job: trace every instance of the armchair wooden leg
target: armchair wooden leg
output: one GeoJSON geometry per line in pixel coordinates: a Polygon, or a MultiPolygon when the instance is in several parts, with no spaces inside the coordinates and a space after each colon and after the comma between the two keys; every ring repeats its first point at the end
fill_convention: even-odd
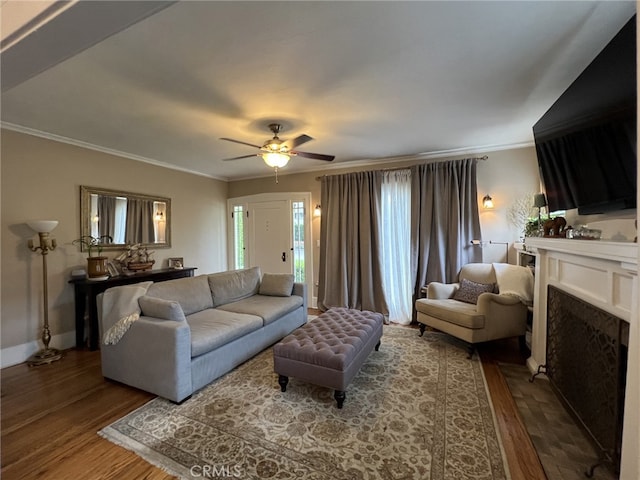
{"type": "Polygon", "coordinates": [[[423,336],[424,333],[426,328],[426,324],[420,323],[419,324],[420,333],[419,336],[423,336]]]}
{"type": "Polygon", "coordinates": [[[473,356],[475,349],[475,348],[474,344],[469,344],[471,343],[467,344],[467,359],[471,359],[473,356]]]}

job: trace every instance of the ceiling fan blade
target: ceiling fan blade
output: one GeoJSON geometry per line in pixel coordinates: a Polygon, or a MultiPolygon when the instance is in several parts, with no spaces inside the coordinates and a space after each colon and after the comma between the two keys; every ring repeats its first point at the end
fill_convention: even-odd
{"type": "Polygon", "coordinates": [[[223,140],[232,142],[249,146],[260,149],[261,148],[263,148],[261,146],[245,142],[228,138],[220,138],[220,140],[223,140]]]}
{"type": "Polygon", "coordinates": [[[246,155],[235,157],[223,159],[222,161],[230,161],[247,158],[259,156],[259,154],[248,154],[250,155],[246,155]]]}
{"type": "Polygon", "coordinates": [[[298,151],[297,151],[291,153],[295,153],[297,156],[318,160],[329,161],[333,161],[335,158],[335,156],[321,154],[306,152],[298,151]]]}
{"type": "Polygon", "coordinates": [[[294,149],[298,146],[309,141],[313,140],[313,138],[307,135],[303,134],[295,138],[285,141],[284,144],[289,150],[293,150],[294,149]]]}

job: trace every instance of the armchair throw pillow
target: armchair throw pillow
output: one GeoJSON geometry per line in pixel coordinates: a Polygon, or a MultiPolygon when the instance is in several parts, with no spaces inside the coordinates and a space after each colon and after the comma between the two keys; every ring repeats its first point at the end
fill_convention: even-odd
{"type": "Polygon", "coordinates": [[[490,293],[494,292],[494,284],[487,284],[477,283],[463,278],[460,283],[460,288],[455,293],[452,298],[459,301],[472,304],[477,304],[478,297],[483,293],[490,293]]]}
{"type": "Polygon", "coordinates": [[[291,296],[294,282],[294,274],[273,274],[265,273],[262,278],[259,291],[259,295],[276,296],[284,297],[291,296]]]}

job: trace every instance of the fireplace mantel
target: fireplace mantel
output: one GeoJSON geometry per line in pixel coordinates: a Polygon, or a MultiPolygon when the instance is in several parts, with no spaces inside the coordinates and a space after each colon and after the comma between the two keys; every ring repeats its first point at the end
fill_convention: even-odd
{"type": "Polygon", "coordinates": [[[546,363],[547,301],[548,286],[553,285],[589,303],[630,323],[629,338],[628,365],[626,388],[621,471],[620,479],[640,478],[640,417],[638,405],[640,405],[640,323],[638,319],[638,247],[637,243],[543,238],[530,237],[525,240],[526,251],[536,254],[534,304],[531,350],[531,356],[527,362],[529,369],[533,372],[546,363]]]}
{"type": "Polygon", "coordinates": [[[584,240],[576,240],[549,238],[530,237],[526,239],[525,245],[528,251],[536,252],[542,250],[565,253],[590,258],[603,259],[624,264],[629,264],[631,270],[637,270],[638,258],[638,243],[626,242],[596,241],[584,240]]]}

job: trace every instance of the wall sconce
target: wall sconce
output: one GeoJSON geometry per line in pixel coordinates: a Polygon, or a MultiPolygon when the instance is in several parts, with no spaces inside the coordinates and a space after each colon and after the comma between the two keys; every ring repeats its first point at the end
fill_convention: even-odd
{"type": "Polygon", "coordinates": [[[320,217],[321,215],[321,206],[320,204],[316,204],[316,205],[313,212],[313,216],[316,217],[320,217]]]}
{"type": "Polygon", "coordinates": [[[159,222],[164,220],[164,216],[162,211],[158,211],[155,216],[155,220],[159,222]]]}
{"type": "Polygon", "coordinates": [[[486,209],[492,209],[494,208],[494,204],[492,199],[490,195],[488,195],[488,194],[484,196],[482,200],[483,208],[486,209]]]}
{"type": "Polygon", "coordinates": [[[51,337],[48,319],[48,294],[47,271],[47,257],[48,253],[56,248],[57,244],[55,239],[50,238],[50,232],[58,225],[58,221],[39,220],[26,222],[31,229],[38,233],[40,244],[35,247],[32,239],[28,240],[28,248],[35,253],[39,251],[42,256],[43,266],[43,304],[44,318],[42,338],[44,348],[32,355],[27,361],[28,366],[36,366],[50,363],[59,360],[62,356],[62,352],[56,349],[49,348],[51,337]]]}

